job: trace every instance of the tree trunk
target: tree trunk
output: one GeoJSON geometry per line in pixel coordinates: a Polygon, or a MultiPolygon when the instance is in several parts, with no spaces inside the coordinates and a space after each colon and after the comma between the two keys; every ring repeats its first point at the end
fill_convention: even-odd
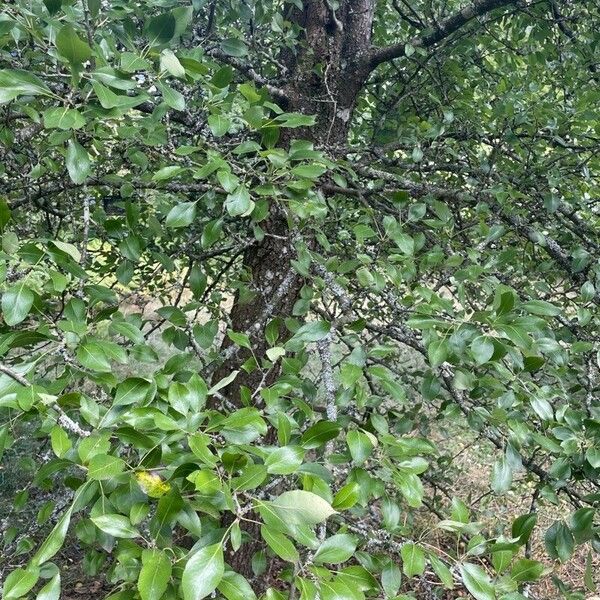
{"type": "MultiPolygon", "coordinates": [[[[319,149],[345,144],[356,99],[368,75],[367,63],[364,59],[369,51],[374,4],[374,0],[345,0],[335,14],[328,6],[325,0],[304,0],[302,11],[294,7],[291,17],[304,31],[303,43],[296,54],[287,53],[282,58],[290,73],[285,91],[290,101],[283,108],[289,112],[299,112],[316,116],[316,126],[302,130],[287,130],[284,135],[291,131],[299,139],[309,139],[319,149]]],[[[266,323],[273,317],[288,318],[291,314],[303,283],[302,278],[292,267],[292,261],[296,258],[293,237],[284,208],[274,203],[264,227],[265,236],[262,242],[248,249],[243,258],[243,265],[251,275],[251,286],[255,293],[251,301],[243,303],[237,293],[230,316],[233,330],[237,332],[249,331],[254,355],[260,361],[267,348],[264,331],[266,323]]],[[[253,394],[259,386],[267,387],[276,381],[280,373],[278,362],[263,380],[260,368],[248,373],[242,370],[236,379],[224,392],[233,404],[240,406],[240,388],[245,385],[253,394]]],[[[262,547],[258,527],[250,527],[245,530],[255,541],[243,545],[237,553],[229,555],[227,559],[232,568],[248,578],[252,579],[251,556],[262,547]]],[[[216,371],[213,380],[218,381],[240,367],[252,354],[247,350],[241,349],[227,359],[216,371]]],[[[268,444],[276,441],[275,431],[271,430],[264,441],[268,444]]],[[[226,336],[221,349],[228,349],[232,343],[226,336]]],[[[285,147],[292,141],[287,137],[279,142],[285,147]]],[[[304,240],[310,246],[314,245],[314,239],[304,240]]]]}

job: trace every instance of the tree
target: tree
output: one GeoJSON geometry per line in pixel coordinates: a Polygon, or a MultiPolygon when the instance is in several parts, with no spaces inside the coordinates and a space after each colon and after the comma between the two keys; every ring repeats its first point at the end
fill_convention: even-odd
{"type": "MultiPolygon", "coordinates": [[[[544,532],[548,558],[566,562],[580,544],[590,548],[584,584],[593,588],[593,554],[600,546],[597,523],[600,434],[598,401],[598,150],[598,7],[590,2],[475,0],[471,3],[403,0],[179,1],[19,0],[5,4],[0,15],[2,302],[1,448],[24,430],[49,439],[54,456],[40,465],[32,484],[45,490],[59,484],[70,501],[53,515],[54,528],[4,580],[4,598],[19,598],[40,587],[38,598],[58,598],[61,575],[53,559],[71,534],[84,546],[87,573],[107,570],[113,599],[202,598],[216,592],[227,598],[317,598],[432,597],[463,586],[476,599],[521,599],[524,586],[549,572],[529,545],[539,503],[568,503],[573,509],[544,532]],[[457,431],[494,453],[489,493],[521,495],[531,507],[516,518],[483,526],[461,489],[465,477],[451,460],[457,446],[437,436],[441,430],[457,431]],[[444,535],[427,535],[417,522],[426,513],[444,535]],[[152,310],[136,310],[137,295],[154,300],[152,310]]],[[[579,597],[557,579],[562,594],[579,597]]]]}

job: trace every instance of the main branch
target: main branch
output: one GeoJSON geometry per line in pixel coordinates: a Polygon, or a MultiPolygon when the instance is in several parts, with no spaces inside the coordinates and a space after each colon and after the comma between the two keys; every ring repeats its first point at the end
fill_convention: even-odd
{"type": "MultiPolygon", "coordinates": [[[[474,2],[438,23],[435,29],[425,35],[413,38],[409,43],[410,46],[427,48],[435,45],[451,35],[473,19],[502,6],[517,4],[516,0],[475,0],[474,2]]],[[[382,48],[374,48],[369,55],[368,60],[371,71],[382,63],[404,56],[407,43],[402,42],[382,48]]]]}

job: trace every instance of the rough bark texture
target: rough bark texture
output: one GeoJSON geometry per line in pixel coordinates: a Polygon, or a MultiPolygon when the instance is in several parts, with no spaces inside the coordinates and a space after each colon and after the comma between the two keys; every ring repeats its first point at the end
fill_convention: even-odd
{"type": "MultiPolygon", "coordinates": [[[[294,9],[291,17],[304,31],[304,41],[296,54],[282,57],[290,75],[284,89],[289,99],[286,111],[316,115],[316,126],[295,132],[296,137],[313,141],[316,147],[345,143],[353,110],[359,93],[368,75],[368,61],[374,5],[374,0],[345,0],[335,14],[324,0],[304,0],[304,10],[294,9]]],[[[303,282],[301,276],[294,272],[291,262],[295,257],[293,238],[283,207],[273,205],[269,217],[263,227],[266,233],[264,241],[246,251],[242,262],[251,275],[251,288],[256,292],[251,302],[242,303],[238,294],[230,315],[232,327],[237,332],[250,331],[254,355],[260,359],[266,350],[264,327],[270,318],[277,316],[283,319],[291,315],[303,282]]],[[[247,374],[244,370],[225,392],[231,402],[238,404],[240,387],[245,386],[253,392],[261,385],[268,386],[279,377],[279,367],[275,366],[263,381],[260,369],[247,374]]],[[[262,547],[258,527],[252,527],[245,530],[256,542],[242,545],[242,551],[228,556],[228,562],[238,572],[247,577],[252,577],[251,556],[262,547]]],[[[241,366],[250,356],[249,351],[239,351],[224,362],[215,373],[214,380],[219,380],[241,366]]],[[[265,443],[274,443],[274,431],[266,438],[265,443]]],[[[230,348],[231,342],[226,337],[222,349],[230,348]]],[[[279,142],[286,146],[290,140],[284,139],[279,142]]]]}
{"type": "MultiPolygon", "coordinates": [[[[283,57],[290,74],[285,90],[289,98],[286,110],[316,115],[316,126],[300,131],[294,130],[297,137],[313,141],[316,147],[345,143],[355,102],[368,74],[365,61],[370,45],[370,36],[373,13],[373,0],[346,1],[335,15],[323,0],[309,0],[304,2],[304,10],[293,9],[292,19],[304,30],[304,42],[296,54],[283,57]]],[[[264,325],[273,316],[289,317],[302,285],[302,278],[293,272],[291,262],[295,257],[294,246],[286,214],[281,206],[273,205],[269,217],[263,227],[266,235],[262,242],[249,248],[244,255],[243,264],[251,275],[251,287],[255,294],[250,302],[242,302],[237,294],[230,316],[232,327],[236,332],[250,331],[255,356],[262,357],[267,346],[264,337],[264,325]]],[[[241,374],[226,391],[229,399],[235,403],[239,402],[239,389],[242,384],[254,391],[262,379],[258,371],[241,374]]],[[[216,370],[214,379],[218,380],[238,368],[251,354],[247,351],[239,351],[230,357],[216,370]]],[[[278,374],[274,368],[263,384],[268,385],[277,378],[278,374]]],[[[230,348],[231,342],[227,337],[223,343],[223,349],[230,348]]],[[[282,146],[289,144],[290,139],[281,139],[282,146]]]]}

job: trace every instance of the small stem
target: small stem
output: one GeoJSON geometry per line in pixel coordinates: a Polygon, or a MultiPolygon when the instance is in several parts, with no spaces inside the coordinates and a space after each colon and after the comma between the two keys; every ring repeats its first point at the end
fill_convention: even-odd
{"type": "MultiPolygon", "coordinates": [[[[58,423],[63,427],[81,437],[88,437],[91,433],[84,429],[67,415],[65,411],[55,402],[50,406],[59,413],[58,423]]],[[[21,385],[29,388],[32,384],[24,377],[11,369],[5,365],[0,364],[0,372],[8,376],[21,385]]]]}
{"type": "MultiPolygon", "coordinates": [[[[82,0],[83,13],[88,44],[93,49],[93,30],[90,15],[89,8],[87,0],[82,0]]],[[[90,60],[90,64],[93,71],[95,68],[95,60],[93,55],[90,60]]]]}

